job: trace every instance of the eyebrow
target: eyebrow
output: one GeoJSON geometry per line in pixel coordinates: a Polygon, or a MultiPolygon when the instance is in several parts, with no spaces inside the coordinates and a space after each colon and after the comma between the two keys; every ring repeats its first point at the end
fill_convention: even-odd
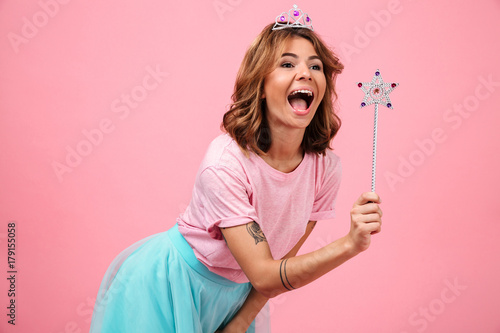
{"type": "MultiPolygon", "coordinates": [[[[292,53],[285,53],[281,55],[283,56],[281,57],[289,56],[294,58],[298,58],[298,56],[296,54],[292,53]]],[[[317,59],[321,61],[320,57],[316,55],[315,55],[308,57],[308,60],[317,59]]]]}

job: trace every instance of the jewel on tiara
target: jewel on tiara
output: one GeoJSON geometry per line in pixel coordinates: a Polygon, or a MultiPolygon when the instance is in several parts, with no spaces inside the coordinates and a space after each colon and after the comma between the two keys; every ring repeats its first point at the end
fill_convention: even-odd
{"type": "Polygon", "coordinates": [[[271,30],[277,30],[286,28],[290,27],[301,28],[307,28],[313,31],[312,21],[308,14],[303,12],[298,6],[294,4],[292,8],[287,12],[283,12],[276,17],[275,24],[271,30]]]}

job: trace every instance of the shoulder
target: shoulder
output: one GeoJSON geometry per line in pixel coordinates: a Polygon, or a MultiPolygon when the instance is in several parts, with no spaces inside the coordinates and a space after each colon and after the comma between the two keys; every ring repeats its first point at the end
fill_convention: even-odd
{"type": "Polygon", "coordinates": [[[342,174],[342,170],[341,163],[339,156],[332,151],[328,149],[325,151],[325,155],[313,154],[314,165],[315,165],[314,175],[316,186],[316,194],[318,195],[326,191],[335,191],[341,183],[342,174]]]}
{"type": "Polygon", "coordinates": [[[224,133],[214,138],[208,147],[205,155],[199,169],[199,175],[210,173],[213,174],[230,174],[238,178],[244,178],[245,170],[244,164],[248,158],[239,147],[235,140],[231,138],[228,134],[224,133]]]}
{"type": "Polygon", "coordinates": [[[224,133],[222,133],[213,139],[210,143],[207,150],[207,155],[212,156],[217,155],[224,151],[227,147],[231,145],[232,141],[234,141],[228,134],[224,133]]]}
{"type": "Polygon", "coordinates": [[[236,142],[228,134],[224,133],[218,136],[212,140],[208,147],[205,155],[201,164],[201,168],[213,167],[226,167],[233,168],[240,163],[240,162],[245,156],[241,150],[236,142]]]}
{"type": "Polygon", "coordinates": [[[325,155],[316,154],[314,153],[312,158],[315,162],[316,166],[316,172],[324,174],[332,174],[332,173],[340,175],[342,170],[340,157],[331,150],[327,149],[325,152],[325,155]]]}

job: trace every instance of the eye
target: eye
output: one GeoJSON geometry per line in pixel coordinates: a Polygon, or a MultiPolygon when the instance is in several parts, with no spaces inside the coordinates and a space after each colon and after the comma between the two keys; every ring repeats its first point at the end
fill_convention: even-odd
{"type": "Polygon", "coordinates": [[[293,66],[293,64],[289,62],[286,62],[282,64],[281,63],[281,67],[286,68],[292,68],[293,66]]]}
{"type": "Polygon", "coordinates": [[[312,64],[311,69],[321,71],[322,69],[320,65],[313,65],[312,64]]]}

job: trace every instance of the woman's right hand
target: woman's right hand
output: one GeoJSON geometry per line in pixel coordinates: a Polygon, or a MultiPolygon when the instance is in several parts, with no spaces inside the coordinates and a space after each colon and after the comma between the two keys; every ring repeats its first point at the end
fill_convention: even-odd
{"type": "Polygon", "coordinates": [[[351,226],[347,238],[354,252],[359,253],[369,248],[371,241],[371,235],[381,232],[382,216],[382,212],[379,206],[381,202],[380,197],[374,192],[365,192],[355,202],[350,212],[351,218],[351,226]]]}

